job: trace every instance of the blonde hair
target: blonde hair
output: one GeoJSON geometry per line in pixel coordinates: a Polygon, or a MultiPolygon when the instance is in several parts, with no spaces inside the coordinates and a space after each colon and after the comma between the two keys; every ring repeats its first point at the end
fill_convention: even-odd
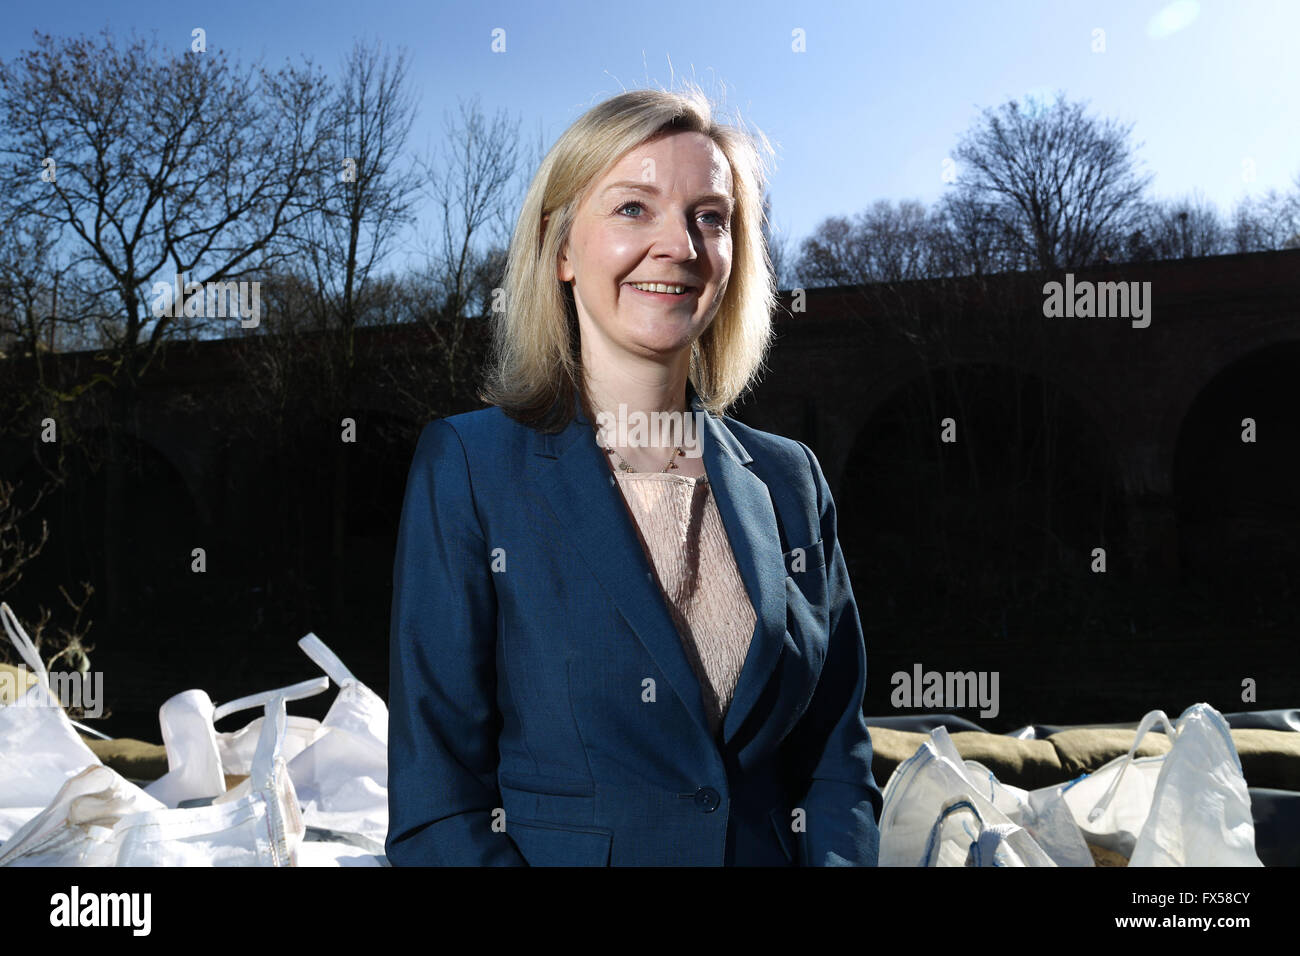
{"type": "Polygon", "coordinates": [[[501,407],[511,418],[544,431],[559,431],[575,416],[574,393],[587,405],[585,382],[581,369],[577,315],[571,287],[557,278],[558,256],[570,236],[575,214],[589,187],[626,153],[660,136],[679,131],[701,132],[718,146],[730,165],[733,186],[732,263],[728,285],[712,323],[692,346],[689,376],[706,409],[721,416],[756,381],[773,336],[772,313],[776,303],[776,283],[763,231],[763,194],[771,148],[764,134],[716,122],[710,100],[696,87],[688,85],[683,93],[652,89],[630,91],[609,98],[584,113],[551,147],[529,186],[509,245],[504,282],[505,309],[494,312],[493,351],[480,399],[501,407]]]}

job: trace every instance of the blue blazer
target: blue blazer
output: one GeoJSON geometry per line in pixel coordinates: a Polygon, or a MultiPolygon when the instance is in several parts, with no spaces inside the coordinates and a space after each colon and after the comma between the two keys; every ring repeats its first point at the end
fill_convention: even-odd
{"type": "MultiPolygon", "coordinates": [[[[860,620],[836,530],[835,507],[817,459],[806,445],[709,414],[701,437],[705,470],[758,623],[719,737],[710,734],[699,685],[595,433],[581,409],[565,430],[552,436],[518,423],[494,407],[434,421],[423,428],[409,473],[395,558],[391,617],[388,859],[396,865],[876,865],[881,794],[871,772],[872,747],[862,711],[867,664],[860,620]]],[[[692,410],[704,411],[696,392],[687,389],[692,410]]]]}

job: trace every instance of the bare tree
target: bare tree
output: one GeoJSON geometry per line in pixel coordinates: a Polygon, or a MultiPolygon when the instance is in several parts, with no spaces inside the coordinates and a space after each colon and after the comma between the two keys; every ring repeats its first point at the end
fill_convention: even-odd
{"type": "Polygon", "coordinates": [[[424,267],[407,275],[395,291],[398,321],[418,324],[423,345],[406,354],[407,366],[387,365],[387,377],[414,418],[428,420],[474,402],[477,375],[486,356],[487,322],[497,301],[496,290],[501,287],[510,232],[527,184],[523,176],[537,167],[542,153],[540,139],[527,156],[518,123],[500,111],[489,121],[476,100],[459,105],[459,118],[444,117],[443,151],[420,159],[432,222],[424,237],[424,267]],[[410,381],[426,382],[419,394],[410,392],[410,381]]]}
{"type": "Polygon", "coordinates": [[[81,318],[95,307],[84,295],[84,271],[71,268],[52,228],[33,216],[0,215],[0,362],[0,434],[30,449],[32,464],[41,471],[52,488],[65,482],[67,458],[72,448],[89,451],[79,438],[80,417],[69,412],[79,406],[84,395],[100,387],[107,377],[102,371],[71,380],[60,366],[56,353],[63,349],[91,348],[95,343],[86,341],[87,325],[81,318]],[[47,441],[49,434],[43,423],[50,420],[58,423],[57,441],[47,441]]]}
{"type": "Polygon", "coordinates": [[[1230,243],[1233,251],[1240,253],[1300,248],[1300,172],[1294,179],[1295,189],[1288,193],[1278,193],[1276,189],[1271,189],[1263,196],[1244,199],[1235,207],[1232,218],[1230,243]]]}
{"type": "Polygon", "coordinates": [[[768,236],[768,251],[777,287],[781,290],[788,290],[799,285],[796,269],[796,262],[791,237],[781,229],[773,228],[768,236]]]}
{"type": "MultiPolygon", "coordinates": [[[[25,506],[18,501],[19,487],[0,478],[0,600],[13,601],[16,588],[22,580],[24,569],[39,556],[48,539],[48,524],[42,519],[37,541],[30,540],[22,525],[31,521],[50,486],[38,490],[25,506]]],[[[82,582],[82,597],[75,601],[61,585],[59,589],[65,602],[74,614],[71,627],[51,627],[52,612],[41,604],[34,619],[19,618],[48,670],[61,661],[69,668],[83,673],[89,669],[89,652],[95,648],[85,642],[93,623],[82,620],[93,589],[88,582],[82,582]]],[[[0,641],[0,664],[11,661],[10,641],[0,641]]],[[[79,709],[75,709],[73,716],[85,716],[79,709]]]]}
{"type": "MultiPolygon", "coordinates": [[[[55,236],[30,218],[25,222],[12,215],[0,216],[0,340],[8,357],[33,356],[55,350],[57,307],[55,299],[59,279],[63,271],[55,260],[55,236]]],[[[43,373],[43,362],[39,367],[43,373]]]]}
{"type": "Polygon", "coordinates": [[[790,237],[774,225],[772,218],[771,193],[765,191],[762,206],[762,232],[769,259],[778,289],[790,289],[797,284],[794,272],[794,264],[790,237]]]}
{"type": "Polygon", "coordinates": [[[1086,116],[1083,103],[1070,103],[1059,93],[1054,104],[1007,102],[997,110],[985,110],[980,122],[964,136],[956,152],[961,170],[955,189],[991,203],[1010,240],[1018,244],[1026,258],[1043,271],[1091,265],[1120,246],[1130,233],[1139,209],[1138,202],[1151,178],[1135,172],[1136,161],[1127,140],[1132,128],[1086,116]]]}
{"type": "Polygon", "coordinates": [[[797,268],[800,277],[807,285],[834,285],[905,281],[926,278],[939,274],[940,264],[936,257],[935,221],[918,200],[904,200],[894,203],[887,200],[879,200],[851,220],[841,217],[829,217],[802,243],[797,268]]]}
{"type": "Polygon", "coordinates": [[[407,86],[408,56],[405,50],[389,53],[378,42],[370,46],[358,40],[345,60],[324,123],[329,137],[324,152],[329,158],[315,182],[319,212],[302,220],[300,247],[318,291],[321,324],[334,323],[341,329],[351,329],[368,317],[367,295],[371,283],[392,249],[398,233],[408,222],[417,181],[412,171],[403,167],[405,145],[415,114],[415,102],[407,86]]]}
{"type": "Polygon", "coordinates": [[[800,284],[805,287],[846,285],[864,281],[860,277],[868,270],[853,224],[846,216],[830,216],[823,220],[811,234],[802,241],[796,268],[800,284]]]}
{"type": "Polygon", "coordinates": [[[1022,246],[999,216],[997,205],[969,191],[948,191],[934,208],[931,231],[933,272],[937,276],[983,276],[995,273],[1019,270],[1025,267],[1026,261],[1022,246]]]}
{"type": "Polygon", "coordinates": [[[878,281],[906,281],[928,277],[934,273],[932,261],[932,222],[923,204],[915,200],[902,200],[895,204],[885,200],[878,200],[866,211],[859,214],[859,228],[867,243],[867,249],[872,269],[878,281]]]}
{"type": "Polygon", "coordinates": [[[111,628],[116,619],[125,480],[121,429],[137,402],[136,387],[170,338],[200,333],[212,302],[187,286],[178,301],[164,294],[177,274],[202,287],[251,274],[285,252],[275,242],[293,222],[311,211],[309,187],[325,139],[318,120],[325,93],[324,80],[312,68],[242,69],[219,53],[167,49],[138,38],[120,46],[106,30],[98,39],[36,35],[33,48],[0,65],[0,188],[15,197],[18,209],[64,231],[75,265],[91,271],[98,285],[94,292],[115,300],[115,308],[100,319],[111,348],[106,490],[105,615],[111,628]]]}
{"type": "MultiPolygon", "coordinates": [[[[293,284],[308,304],[316,331],[305,335],[303,326],[286,324],[276,342],[253,353],[254,362],[264,363],[267,382],[259,385],[260,374],[251,376],[255,390],[277,391],[288,381],[303,377],[304,392],[318,407],[305,418],[337,424],[353,414],[354,389],[359,376],[355,331],[360,324],[384,322],[375,293],[382,284],[380,273],[402,227],[408,223],[417,177],[406,165],[405,146],[416,108],[407,84],[407,53],[385,51],[381,43],[356,42],[345,59],[322,120],[326,136],[323,162],[312,184],[315,212],[300,219],[292,244],[301,254],[303,280],[293,284]]],[[[330,538],[333,612],[339,614],[345,595],[349,460],[358,453],[354,447],[337,440],[332,446],[330,538]]]]}
{"type": "Polygon", "coordinates": [[[1225,253],[1228,247],[1228,233],[1217,208],[1197,192],[1181,198],[1143,204],[1137,220],[1137,227],[1126,242],[1129,261],[1163,260],[1209,256],[1225,253]]]}
{"type": "Polygon", "coordinates": [[[99,40],[37,35],[34,46],[15,61],[0,64],[0,112],[6,127],[0,150],[11,162],[3,174],[4,188],[24,198],[23,208],[66,232],[82,260],[93,264],[118,300],[117,327],[112,345],[123,359],[122,372],[134,378],[144,372],[169,334],[195,331],[193,309],[161,310],[150,285],[155,278],[170,284],[177,273],[203,285],[262,267],[285,226],[307,213],[307,185],[319,159],[323,135],[315,119],[323,100],[324,82],[309,69],[241,70],[218,52],[171,51],[137,38],[122,48],[106,31],[99,40]]]}
{"type": "Polygon", "coordinates": [[[516,210],[514,186],[521,166],[518,126],[501,111],[489,122],[475,99],[471,104],[460,103],[458,122],[445,118],[446,158],[427,157],[422,161],[428,194],[437,216],[436,238],[427,244],[428,269],[443,295],[439,310],[446,316],[463,315],[467,309],[481,316],[490,312],[490,288],[474,288],[471,281],[483,241],[503,247],[508,244],[512,215],[516,210]]]}

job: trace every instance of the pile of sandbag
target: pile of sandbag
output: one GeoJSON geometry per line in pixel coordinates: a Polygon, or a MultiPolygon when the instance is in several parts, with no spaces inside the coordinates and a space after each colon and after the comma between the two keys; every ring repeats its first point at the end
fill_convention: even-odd
{"type": "Polygon", "coordinates": [[[1207,703],[1189,706],[1174,725],[1162,711],[1152,711],[1141,720],[1129,752],[1076,779],[1030,791],[999,782],[987,767],[976,760],[963,760],[943,727],[935,728],[913,756],[896,767],[885,788],[880,825],[880,865],[890,866],[1263,866],[1256,853],[1250,798],[1236,749],[1225,718],[1207,703]],[[1137,757],[1142,738],[1159,723],[1172,745],[1158,756],[1137,757]]]}
{"type": "Polygon", "coordinates": [[[166,701],[159,712],[168,772],[142,788],[103,763],[83,740],[50,690],[50,680],[31,641],[7,604],[0,604],[0,622],[35,678],[25,692],[0,708],[0,866],[163,866],[226,865],[307,866],[382,865],[387,824],[387,710],[382,700],[360,682],[313,633],[298,643],[326,676],[215,706],[203,690],[188,690],[166,701]],[[287,715],[285,703],[326,691],[332,680],[340,690],[323,721],[287,715]],[[264,713],[236,732],[218,733],[214,725],[225,716],[256,708],[264,713]]]}

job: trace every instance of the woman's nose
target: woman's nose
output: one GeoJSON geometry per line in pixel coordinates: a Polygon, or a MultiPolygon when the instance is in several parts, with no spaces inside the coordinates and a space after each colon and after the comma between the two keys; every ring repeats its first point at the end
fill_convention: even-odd
{"type": "Polygon", "coordinates": [[[662,254],[667,254],[680,261],[693,259],[697,257],[694,238],[691,233],[690,223],[687,219],[676,217],[666,217],[659,227],[654,244],[655,251],[662,254]]]}

